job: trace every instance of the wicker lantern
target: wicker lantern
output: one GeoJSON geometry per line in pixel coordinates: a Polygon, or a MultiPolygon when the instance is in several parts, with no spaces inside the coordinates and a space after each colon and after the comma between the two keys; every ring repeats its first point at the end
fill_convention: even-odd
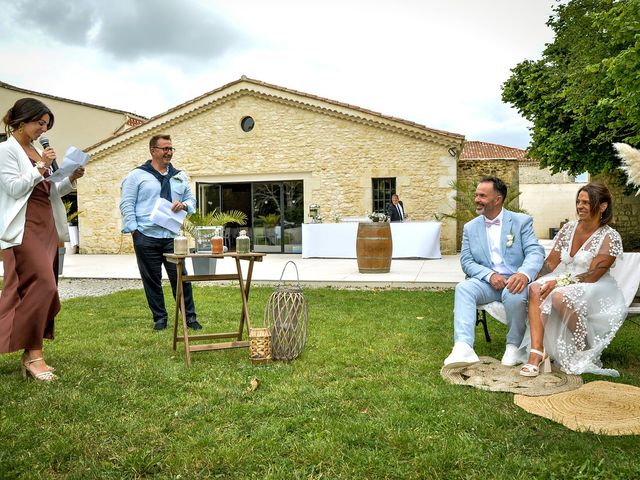
{"type": "Polygon", "coordinates": [[[250,358],[253,364],[269,363],[272,359],[271,342],[271,334],[269,328],[251,328],[249,332],[249,342],[250,358]]]}
{"type": "Polygon", "coordinates": [[[280,278],[280,283],[270,297],[265,308],[265,326],[271,330],[271,337],[272,357],[276,360],[291,360],[299,356],[305,345],[307,333],[307,303],[299,283],[299,277],[297,267],[293,261],[287,261],[280,278]],[[286,285],[281,282],[284,271],[290,262],[296,269],[297,285],[286,285]]]}

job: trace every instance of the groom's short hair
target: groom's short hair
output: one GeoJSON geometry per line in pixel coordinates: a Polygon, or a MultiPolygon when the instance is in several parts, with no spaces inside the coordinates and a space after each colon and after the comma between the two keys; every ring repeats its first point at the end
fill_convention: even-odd
{"type": "Polygon", "coordinates": [[[501,195],[504,203],[506,199],[508,189],[505,183],[499,178],[495,176],[484,176],[480,181],[480,183],[488,182],[493,184],[494,191],[495,191],[501,195]]]}

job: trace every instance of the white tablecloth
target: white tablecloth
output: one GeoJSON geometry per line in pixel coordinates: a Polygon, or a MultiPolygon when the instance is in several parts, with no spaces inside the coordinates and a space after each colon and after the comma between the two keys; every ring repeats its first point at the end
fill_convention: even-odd
{"type": "MultiPolygon", "coordinates": [[[[302,258],[314,257],[327,258],[356,258],[356,244],[358,223],[345,223],[323,224],[302,224],[302,258]]],[[[392,243],[393,243],[392,258],[441,258],[440,245],[440,238],[441,226],[440,222],[408,222],[404,223],[391,223],[392,243]]]]}

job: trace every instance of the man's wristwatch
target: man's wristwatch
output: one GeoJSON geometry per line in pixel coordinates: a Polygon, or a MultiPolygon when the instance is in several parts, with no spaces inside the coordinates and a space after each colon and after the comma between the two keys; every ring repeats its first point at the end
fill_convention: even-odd
{"type": "Polygon", "coordinates": [[[46,167],[46,165],[44,161],[40,160],[40,161],[35,162],[35,167],[39,169],[45,169],[46,167]]]}

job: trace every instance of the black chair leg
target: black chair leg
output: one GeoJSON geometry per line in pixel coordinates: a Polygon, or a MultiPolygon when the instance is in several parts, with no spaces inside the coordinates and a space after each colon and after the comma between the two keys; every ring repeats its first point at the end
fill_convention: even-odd
{"type": "Polygon", "coordinates": [[[486,316],[486,312],[483,310],[477,310],[476,313],[477,314],[476,327],[478,324],[482,324],[486,341],[487,343],[491,343],[491,339],[488,328],[486,316]]]}

